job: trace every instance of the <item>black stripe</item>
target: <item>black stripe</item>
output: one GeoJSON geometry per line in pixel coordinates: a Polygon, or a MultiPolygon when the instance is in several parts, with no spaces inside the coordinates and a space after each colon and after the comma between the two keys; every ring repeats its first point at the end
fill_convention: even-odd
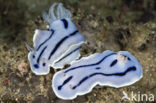
{"type": "Polygon", "coordinates": [[[98,70],[102,68],[99,67],[94,68],[98,70]]]}
{"type": "Polygon", "coordinates": [[[50,36],[43,42],[38,46],[37,51],[41,48],[40,47],[50,39],[54,33],[54,30],[49,30],[52,32],[50,36]]]}
{"type": "Polygon", "coordinates": [[[114,66],[117,62],[117,59],[115,59],[110,65],[110,67],[114,66]]]}
{"type": "Polygon", "coordinates": [[[74,89],[85,81],[90,77],[87,76],[85,77],[80,81],[78,85],[72,87],[74,88],[71,89],[74,89]]]}
{"type": "Polygon", "coordinates": [[[75,52],[81,48],[81,46],[79,46],[79,47],[69,53],[60,59],[56,62],[54,63],[57,63],[61,61],[67,57],[75,52]]]}
{"type": "Polygon", "coordinates": [[[61,20],[63,23],[65,28],[67,29],[68,27],[68,21],[65,19],[61,19],[61,20]]]}
{"type": "Polygon", "coordinates": [[[134,65],[133,67],[129,67],[126,71],[119,73],[108,74],[97,72],[85,77],[81,80],[80,81],[77,85],[73,86],[72,90],[73,89],[74,89],[79,86],[85,81],[90,78],[97,75],[108,76],[123,76],[127,74],[127,73],[131,71],[135,71],[136,69],[136,67],[134,65]]]}
{"type": "Polygon", "coordinates": [[[65,37],[56,44],[55,47],[51,52],[48,58],[49,61],[51,57],[59,47],[65,40],[74,35],[78,32],[77,30],[75,31],[69,35],[65,37]]]}
{"type": "Polygon", "coordinates": [[[132,60],[128,57],[127,57],[129,61],[132,60]]]}
{"type": "Polygon", "coordinates": [[[128,57],[128,56],[121,54],[125,57],[130,61],[132,60],[128,57]]]}
{"type": "Polygon", "coordinates": [[[47,47],[48,46],[44,47],[38,57],[37,62],[38,64],[40,62],[40,58],[43,53],[47,47]]]}
{"type": "Polygon", "coordinates": [[[91,66],[97,65],[104,61],[106,58],[112,55],[116,54],[117,53],[112,53],[102,58],[101,60],[96,63],[85,65],[83,65],[71,68],[65,71],[65,73],[70,72],[68,71],[74,70],[78,68],[91,66]]]}
{"type": "Polygon", "coordinates": [[[74,76],[71,76],[69,77],[64,81],[62,85],[58,86],[58,90],[61,90],[63,86],[69,82],[72,78],[74,76]]]}

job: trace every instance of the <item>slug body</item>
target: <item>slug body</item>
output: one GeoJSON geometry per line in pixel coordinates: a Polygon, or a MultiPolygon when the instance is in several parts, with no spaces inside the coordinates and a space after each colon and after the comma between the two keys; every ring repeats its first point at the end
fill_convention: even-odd
{"type": "Polygon", "coordinates": [[[66,99],[73,99],[77,97],[77,95],[83,95],[90,92],[96,85],[107,86],[115,87],[117,88],[130,85],[134,83],[142,78],[142,68],[136,58],[129,53],[125,51],[114,52],[109,50],[106,51],[100,54],[98,53],[92,55],[88,57],[85,57],[71,64],[71,67],[68,68],[60,71],[55,74],[52,81],[52,87],[55,93],[59,98],[66,99]]]}
{"type": "Polygon", "coordinates": [[[56,69],[59,68],[63,68],[65,64],[69,64],[80,56],[80,50],[82,43],[86,42],[84,38],[78,31],[75,25],[72,23],[71,18],[71,13],[69,10],[65,9],[61,3],[57,5],[57,11],[54,11],[54,7],[58,4],[54,3],[49,10],[49,14],[44,13],[43,16],[44,19],[50,26],[48,30],[35,30],[35,33],[33,39],[34,47],[35,48],[31,50],[28,55],[28,58],[30,62],[31,70],[37,75],[44,75],[49,73],[50,67],[51,66],[56,69]]]}

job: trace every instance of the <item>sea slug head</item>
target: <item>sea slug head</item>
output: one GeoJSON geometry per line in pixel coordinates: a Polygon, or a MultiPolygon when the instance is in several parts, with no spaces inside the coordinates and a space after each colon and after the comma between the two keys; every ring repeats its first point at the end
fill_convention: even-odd
{"type": "Polygon", "coordinates": [[[40,61],[38,61],[38,54],[34,51],[30,51],[28,55],[28,59],[30,62],[30,66],[32,71],[37,75],[45,75],[49,73],[49,66],[47,65],[49,65],[47,60],[43,58],[40,58],[40,61]]]}
{"type": "Polygon", "coordinates": [[[72,14],[71,11],[65,8],[64,8],[62,3],[55,3],[50,7],[48,15],[45,11],[43,14],[43,19],[50,25],[49,30],[54,30],[58,31],[56,30],[60,31],[61,30],[63,32],[68,31],[66,30],[71,31],[68,29],[74,30],[72,29],[76,29],[75,25],[72,23],[71,18],[72,14]]]}

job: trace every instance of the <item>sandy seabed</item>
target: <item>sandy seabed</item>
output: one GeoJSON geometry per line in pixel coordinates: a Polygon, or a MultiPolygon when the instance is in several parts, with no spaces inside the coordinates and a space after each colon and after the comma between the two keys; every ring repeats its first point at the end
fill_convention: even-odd
{"type": "MultiPolygon", "coordinates": [[[[125,101],[121,99],[123,96],[123,91],[127,93],[130,97],[132,92],[138,95],[147,94],[149,98],[151,94],[156,96],[156,4],[156,0],[137,0],[133,0],[129,1],[123,0],[97,0],[77,0],[56,0],[52,1],[48,0],[7,0],[0,0],[0,68],[0,103],[121,103],[129,103],[142,102],[140,101],[125,101]],[[62,2],[64,6],[71,10],[73,15],[72,19],[78,28],[78,29],[86,39],[88,43],[83,45],[81,51],[82,56],[87,56],[96,52],[100,53],[106,50],[120,51],[121,50],[128,51],[134,55],[139,61],[143,68],[143,78],[138,82],[130,86],[117,89],[109,87],[94,88],[92,92],[82,96],[78,96],[75,100],[62,100],[56,97],[52,89],[51,84],[51,80],[55,72],[52,68],[48,75],[42,76],[38,76],[33,73],[30,69],[29,62],[27,58],[28,52],[25,46],[25,42],[33,46],[32,39],[35,29],[47,29],[47,24],[43,21],[42,16],[42,11],[50,9],[48,8],[55,2],[62,2]]],[[[144,99],[143,102],[150,102],[144,99]]]]}

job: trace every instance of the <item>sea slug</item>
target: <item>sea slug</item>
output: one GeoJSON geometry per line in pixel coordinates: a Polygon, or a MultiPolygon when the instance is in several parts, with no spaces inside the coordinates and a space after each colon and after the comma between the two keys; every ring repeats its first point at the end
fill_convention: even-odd
{"type": "Polygon", "coordinates": [[[96,85],[105,86],[109,86],[117,88],[130,85],[136,82],[141,79],[143,75],[142,72],[142,68],[140,64],[136,58],[128,52],[124,51],[115,52],[108,50],[100,54],[101,53],[96,53],[88,57],[84,57],[76,62],[72,63],[70,67],[64,70],[62,70],[54,74],[52,81],[52,87],[55,93],[59,98],[64,99],[73,99],[77,97],[79,95],[83,95],[90,92],[96,85]]]}
{"type": "Polygon", "coordinates": [[[50,67],[51,66],[55,69],[59,68],[63,68],[65,64],[69,64],[80,56],[80,50],[82,43],[85,43],[86,41],[82,35],[78,31],[76,27],[71,20],[71,12],[67,9],[63,7],[62,3],[56,4],[58,3],[55,3],[50,7],[49,12],[47,15],[44,11],[43,15],[43,19],[49,24],[49,29],[47,30],[38,30],[40,29],[35,30],[35,35],[34,33],[33,41],[34,45],[32,46],[35,48],[31,48],[28,44],[27,47],[29,51],[30,51],[28,55],[28,59],[30,62],[30,66],[32,71],[37,75],[44,75],[49,73],[50,67]]]}

